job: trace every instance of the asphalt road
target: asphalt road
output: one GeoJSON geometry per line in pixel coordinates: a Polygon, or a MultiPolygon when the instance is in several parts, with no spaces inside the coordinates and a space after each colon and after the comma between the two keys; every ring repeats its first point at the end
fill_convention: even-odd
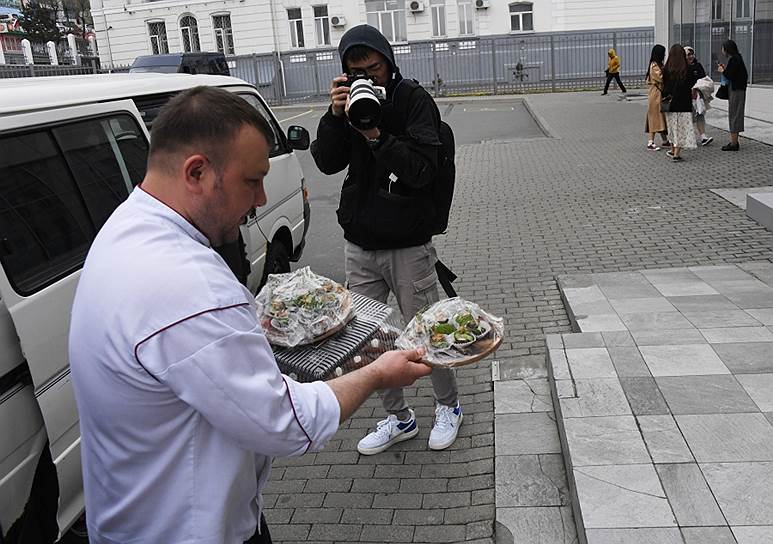
{"type": "MultiPolygon", "coordinates": [[[[343,233],[337,222],[335,212],[338,206],[339,192],[346,171],[330,176],[323,175],[317,168],[309,151],[302,151],[297,153],[305,176],[310,195],[311,211],[311,224],[303,257],[293,267],[309,266],[317,273],[342,282],[344,278],[343,248],[344,244],[343,233]]],[[[493,100],[480,100],[445,102],[439,104],[442,117],[454,130],[457,147],[478,144],[484,141],[504,142],[513,140],[543,137],[543,133],[525,106],[522,99],[493,100]]],[[[309,130],[313,141],[318,122],[325,110],[323,106],[274,108],[274,112],[285,131],[290,125],[300,125],[309,130]]]]}

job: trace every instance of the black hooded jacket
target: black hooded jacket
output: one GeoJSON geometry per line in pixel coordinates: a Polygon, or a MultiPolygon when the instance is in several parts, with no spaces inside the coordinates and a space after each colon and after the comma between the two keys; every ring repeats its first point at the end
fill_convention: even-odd
{"type": "Polygon", "coordinates": [[[367,250],[396,249],[426,244],[431,238],[435,211],[431,188],[436,174],[441,146],[439,135],[440,115],[434,100],[421,86],[408,93],[400,92],[399,96],[408,103],[397,105],[391,101],[403,79],[396,64],[391,45],[377,29],[368,25],[360,25],[349,30],[342,38],[338,48],[344,72],[348,72],[344,60],[349,49],[356,45],[364,45],[382,54],[389,62],[393,76],[387,87],[387,99],[382,104],[382,119],[378,126],[381,133],[378,144],[372,145],[349,124],[345,116],[335,117],[330,107],[319,122],[316,140],[312,143],[311,152],[319,169],[327,175],[338,173],[348,166],[348,173],[343,184],[337,215],[346,240],[367,250]]]}

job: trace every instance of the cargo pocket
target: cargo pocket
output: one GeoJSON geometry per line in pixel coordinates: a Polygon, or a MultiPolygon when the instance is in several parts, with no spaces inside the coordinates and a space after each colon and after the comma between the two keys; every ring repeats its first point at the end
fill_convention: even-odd
{"type": "Polygon", "coordinates": [[[437,276],[433,268],[427,276],[413,282],[414,293],[413,298],[414,307],[412,313],[415,313],[426,308],[439,300],[438,291],[436,287],[437,283],[437,276]]]}
{"type": "Polygon", "coordinates": [[[357,184],[342,187],[338,210],[337,208],[336,212],[340,226],[347,226],[353,223],[359,196],[359,188],[357,184]]]}

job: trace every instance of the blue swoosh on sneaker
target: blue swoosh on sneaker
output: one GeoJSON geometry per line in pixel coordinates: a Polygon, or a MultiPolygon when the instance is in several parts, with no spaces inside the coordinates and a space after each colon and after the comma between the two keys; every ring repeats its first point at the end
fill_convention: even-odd
{"type": "Polygon", "coordinates": [[[458,416],[459,415],[461,414],[461,406],[457,404],[458,405],[454,408],[453,413],[458,416]]]}
{"type": "Polygon", "coordinates": [[[408,432],[412,430],[416,427],[416,421],[417,420],[413,419],[411,421],[407,422],[399,422],[397,426],[402,432],[408,432]]]}

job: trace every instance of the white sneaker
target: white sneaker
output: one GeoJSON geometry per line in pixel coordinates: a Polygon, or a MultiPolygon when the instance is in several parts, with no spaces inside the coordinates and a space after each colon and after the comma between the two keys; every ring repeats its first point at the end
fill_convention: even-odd
{"type": "Polygon", "coordinates": [[[409,409],[410,415],[410,419],[406,421],[400,421],[395,414],[389,415],[387,419],[378,422],[376,430],[370,433],[360,440],[357,447],[358,452],[363,455],[373,455],[384,451],[394,444],[412,438],[418,434],[418,428],[413,410],[409,409]]]}
{"type": "Polygon", "coordinates": [[[456,438],[463,419],[463,415],[462,410],[458,402],[455,407],[451,407],[438,404],[435,411],[435,422],[430,434],[429,441],[429,448],[433,450],[442,450],[452,445],[456,438]]]}

